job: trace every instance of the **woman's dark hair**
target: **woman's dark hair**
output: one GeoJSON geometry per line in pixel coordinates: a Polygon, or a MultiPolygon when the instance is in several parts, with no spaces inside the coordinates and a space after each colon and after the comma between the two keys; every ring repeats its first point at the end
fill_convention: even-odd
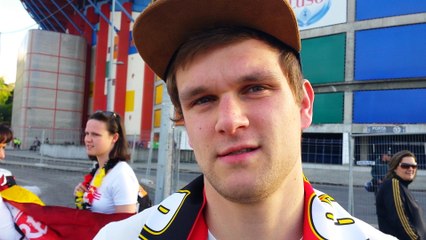
{"type": "MultiPolygon", "coordinates": [[[[91,115],[89,119],[97,120],[106,123],[107,129],[110,134],[118,133],[119,136],[112,149],[109,154],[109,163],[116,163],[119,161],[126,161],[130,159],[130,156],[128,152],[128,143],[126,139],[126,134],[124,126],[120,116],[117,113],[108,111],[97,111],[91,115]]],[[[89,155],[90,160],[96,160],[96,156],[89,155]]]]}
{"type": "Polygon", "coordinates": [[[9,126],[8,126],[4,124],[0,124],[0,143],[9,143],[13,138],[13,133],[9,126]]]}
{"type": "Polygon", "coordinates": [[[411,152],[407,150],[403,150],[394,154],[391,158],[389,165],[389,169],[385,177],[385,179],[390,179],[396,176],[396,175],[395,171],[404,157],[413,157],[416,162],[417,162],[416,156],[411,152]]]}

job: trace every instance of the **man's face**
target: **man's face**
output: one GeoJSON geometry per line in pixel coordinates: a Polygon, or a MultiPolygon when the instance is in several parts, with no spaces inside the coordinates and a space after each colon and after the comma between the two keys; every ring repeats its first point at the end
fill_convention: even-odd
{"type": "Polygon", "coordinates": [[[263,199],[277,190],[294,166],[301,161],[300,145],[301,141],[301,130],[310,125],[312,116],[313,92],[310,84],[306,81],[304,85],[306,95],[302,101],[301,106],[296,103],[287,81],[279,64],[279,53],[263,42],[256,40],[246,40],[242,42],[232,44],[198,56],[184,68],[179,68],[176,74],[178,91],[189,139],[199,165],[207,181],[206,188],[212,187],[220,194],[227,199],[238,202],[253,202],[263,199]]]}

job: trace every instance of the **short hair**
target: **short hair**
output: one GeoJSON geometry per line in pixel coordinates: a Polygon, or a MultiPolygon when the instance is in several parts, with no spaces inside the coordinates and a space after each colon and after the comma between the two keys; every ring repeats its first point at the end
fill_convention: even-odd
{"type": "Polygon", "coordinates": [[[217,28],[211,29],[196,34],[181,46],[177,51],[172,59],[167,71],[166,83],[168,92],[176,111],[176,117],[173,121],[178,121],[184,118],[178,92],[176,80],[176,72],[179,67],[183,67],[192,62],[195,57],[213,50],[221,46],[226,46],[243,40],[256,39],[264,42],[273,48],[278,50],[280,54],[279,62],[283,72],[287,79],[292,92],[295,97],[297,103],[300,104],[304,95],[303,88],[303,78],[299,56],[297,52],[277,39],[265,33],[253,29],[242,27],[221,27],[217,28]]]}
{"type": "MultiPolygon", "coordinates": [[[[109,159],[112,160],[126,161],[130,159],[130,156],[128,152],[128,143],[126,139],[126,134],[125,130],[124,125],[120,116],[120,115],[114,112],[106,111],[97,111],[91,115],[90,114],[89,120],[91,119],[100,121],[105,122],[107,127],[107,131],[111,134],[118,133],[119,136],[117,141],[115,143],[113,148],[109,154],[109,159]]],[[[88,155],[91,160],[96,160],[96,156],[92,156],[88,155]]]]}
{"type": "Polygon", "coordinates": [[[0,143],[9,143],[13,138],[13,133],[9,126],[8,126],[4,124],[0,124],[0,143]]]}
{"type": "Polygon", "coordinates": [[[411,152],[407,150],[403,150],[396,153],[392,156],[389,164],[389,168],[387,173],[385,177],[385,179],[390,179],[394,177],[396,177],[396,175],[395,171],[404,157],[413,157],[416,162],[417,162],[416,156],[411,152]]]}

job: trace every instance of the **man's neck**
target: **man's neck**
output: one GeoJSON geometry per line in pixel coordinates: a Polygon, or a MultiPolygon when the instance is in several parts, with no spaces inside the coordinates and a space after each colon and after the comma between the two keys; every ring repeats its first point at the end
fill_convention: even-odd
{"type": "Polygon", "coordinates": [[[304,191],[302,170],[295,170],[299,173],[288,176],[279,189],[269,197],[257,203],[251,204],[244,204],[232,202],[225,199],[216,193],[212,193],[206,190],[207,204],[205,214],[205,218],[209,229],[214,236],[218,239],[300,239],[303,231],[303,223],[304,191]]]}

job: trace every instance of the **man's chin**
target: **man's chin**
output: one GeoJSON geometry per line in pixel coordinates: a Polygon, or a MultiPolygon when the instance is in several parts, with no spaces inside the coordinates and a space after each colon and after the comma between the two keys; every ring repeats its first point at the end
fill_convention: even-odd
{"type": "Polygon", "coordinates": [[[260,201],[261,200],[265,198],[266,193],[263,189],[259,191],[259,187],[258,185],[257,187],[255,183],[247,182],[243,182],[239,181],[241,182],[234,182],[225,187],[221,189],[216,189],[219,194],[230,201],[237,203],[245,204],[249,204],[260,201]]]}

